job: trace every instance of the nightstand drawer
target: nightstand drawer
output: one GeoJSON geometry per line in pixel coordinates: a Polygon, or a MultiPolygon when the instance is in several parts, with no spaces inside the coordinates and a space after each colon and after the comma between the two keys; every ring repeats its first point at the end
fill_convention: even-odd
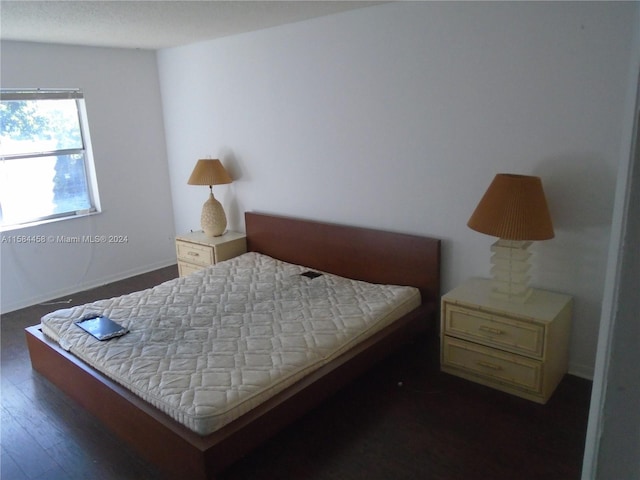
{"type": "Polygon", "coordinates": [[[178,259],[187,262],[204,266],[206,266],[214,264],[214,251],[212,247],[204,246],[197,244],[177,240],[176,243],[177,255],[178,259]]]}
{"type": "Polygon", "coordinates": [[[207,267],[203,265],[198,265],[196,264],[179,261],[178,264],[179,276],[185,276],[200,270],[201,270],[207,267]]]}
{"type": "Polygon", "coordinates": [[[229,231],[220,236],[214,237],[208,236],[201,231],[197,231],[184,234],[176,238],[176,247],[179,272],[181,277],[222,261],[227,260],[245,253],[247,249],[246,240],[246,234],[229,231]]]}
{"type": "Polygon", "coordinates": [[[518,353],[542,357],[544,346],[544,327],[538,324],[522,322],[512,318],[502,317],[458,306],[446,305],[445,309],[444,334],[452,335],[458,337],[518,353]]]}
{"type": "Polygon", "coordinates": [[[505,352],[502,352],[454,338],[445,337],[443,344],[443,368],[451,367],[471,373],[492,382],[497,382],[540,394],[542,386],[541,378],[542,368],[541,362],[505,352]]]}

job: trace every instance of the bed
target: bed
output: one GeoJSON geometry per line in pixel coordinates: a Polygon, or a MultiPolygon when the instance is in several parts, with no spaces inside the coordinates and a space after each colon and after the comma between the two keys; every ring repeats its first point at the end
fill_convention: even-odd
{"type": "MultiPolygon", "coordinates": [[[[309,373],[294,378],[274,394],[225,421],[210,432],[187,426],[173,418],[150,400],[146,401],[110,377],[101,373],[43,333],[41,324],[29,327],[26,333],[33,368],[51,381],[95,415],[110,429],[149,460],[174,477],[210,479],[233,462],[322,401],[417,333],[436,329],[439,298],[440,240],[431,238],[247,212],[245,218],[248,258],[265,256],[278,262],[301,266],[299,273],[314,272],[375,284],[409,286],[419,290],[419,301],[392,321],[378,328],[363,340],[351,343],[348,349],[339,351],[309,373]]],[[[228,264],[236,268],[245,262],[244,258],[228,264]]]]}

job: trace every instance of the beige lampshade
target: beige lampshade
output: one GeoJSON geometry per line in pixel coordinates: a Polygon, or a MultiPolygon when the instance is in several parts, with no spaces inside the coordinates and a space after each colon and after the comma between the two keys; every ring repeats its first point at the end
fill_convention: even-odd
{"type": "Polygon", "coordinates": [[[228,174],[221,163],[219,159],[199,159],[188,181],[188,185],[210,185],[227,184],[232,183],[232,179],[228,174]]]}
{"type": "Polygon", "coordinates": [[[553,238],[554,234],[552,223],[540,177],[509,174],[497,174],[473,213],[467,224],[473,230],[507,240],[543,240],[553,238]]]}

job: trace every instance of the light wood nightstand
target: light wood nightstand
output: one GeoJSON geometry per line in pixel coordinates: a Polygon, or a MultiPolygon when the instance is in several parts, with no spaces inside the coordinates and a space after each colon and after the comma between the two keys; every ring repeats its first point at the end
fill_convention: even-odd
{"type": "Polygon", "coordinates": [[[539,403],[545,404],[568,369],[568,348],[571,322],[572,300],[570,296],[535,289],[526,303],[512,303],[490,298],[491,284],[489,279],[473,278],[444,295],[441,302],[441,370],[539,403]]]}
{"type": "Polygon", "coordinates": [[[201,231],[197,231],[178,236],[176,238],[176,246],[179,274],[182,277],[216,263],[242,254],[246,252],[246,237],[244,233],[229,232],[217,237],[211,237],[207,236],[201,231]]]}

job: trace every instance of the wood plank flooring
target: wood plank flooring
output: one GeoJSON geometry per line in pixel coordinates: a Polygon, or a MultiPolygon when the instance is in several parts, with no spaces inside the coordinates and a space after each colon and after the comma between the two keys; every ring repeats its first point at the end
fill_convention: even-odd
{"type": "MultiPolygon", "coordinates": [[[[222,480],[299,480],[346,480],[350,479],[385,480],[484,480],[519,479],[572,480],[580,477],[591,387],[590,381],[567,375],[547,405],[542,406],[439,372],[436,339],[421,337],[384,361],[314,410],[219,475],[222,480]]],[[[10,480],[138,480],[163,478],[160,472],[102,427],[99,422],[31,369],[23,329],[38,322],[41,316],[50,311],[147,288],[178,275],[174,266],[73,295],[54,303],[34,306],[4,315],[1,319],[1,463],[0,478],[10,480]]]]}

